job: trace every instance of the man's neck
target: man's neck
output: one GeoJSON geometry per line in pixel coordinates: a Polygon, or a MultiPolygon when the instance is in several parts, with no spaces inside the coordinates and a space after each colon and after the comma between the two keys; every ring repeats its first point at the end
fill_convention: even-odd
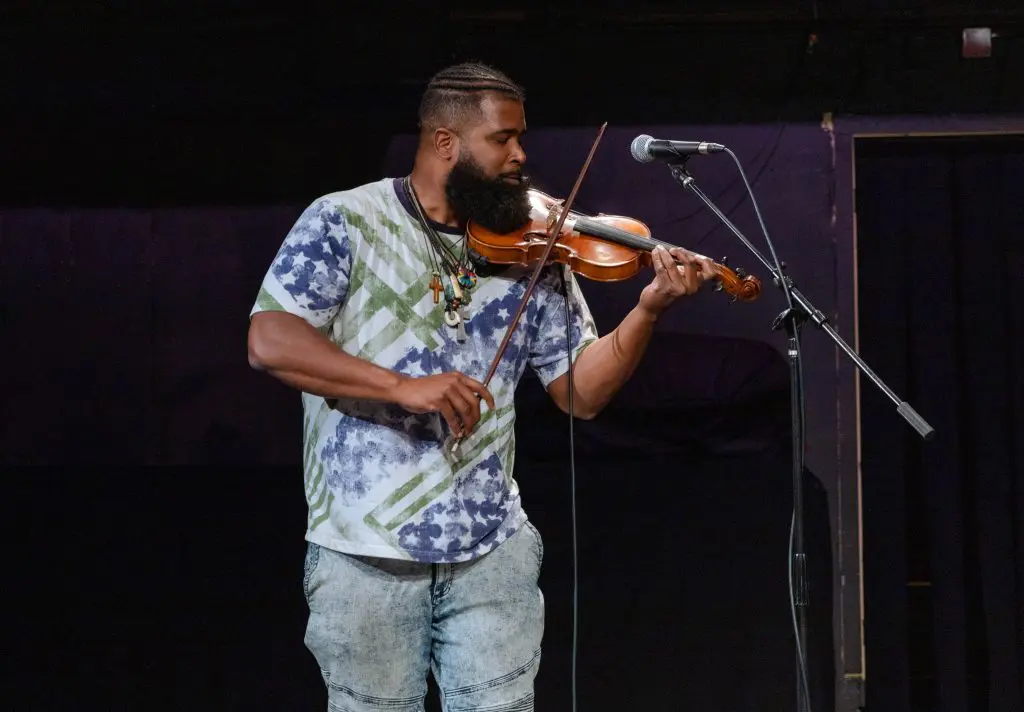
{"type": "Polygon", "coordinates": [[[447,199],[442,181],[424,171],[414,168],[410,176],[413,190],[427,217],[432,221],[452,227],[460,227],[460,224],[450,206],[447,199]]]}

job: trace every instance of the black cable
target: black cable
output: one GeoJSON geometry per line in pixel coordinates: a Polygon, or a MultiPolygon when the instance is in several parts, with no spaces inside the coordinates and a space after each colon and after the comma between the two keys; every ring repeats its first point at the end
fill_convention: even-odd
{"type": "MultiPolygon", "coordinates": [[[[789,544],[789,553],[787,563],[789,587],[790,609],[797,651],[798,669],[807,707],[807,712],[811,710],[808,675],[806,667],[806,653],[803,649],[799,627],[797,622],[796,605],[793,578],[793,551],[796,522],[796,502],[792,511],[789,544]]],[[[789,283],[784,274],[779,260],[760,211],[758,204],[741,163],[731,149],[725,148],[725,152],[732,158],[739,171],[751,201],[776,268],[778,285],[783,291],[792,319],[793,311],[793,301],[789,283]]],[[[804,470],[805,414],[801,348],[799,336],[799,323],[793,329],[794,336],[791,346],[795,351],[796,362],[800,365],[795,374],[797,391],[799,395],[797,405],[800,452],[795,454],[797,461],[794,465],[802,475],[804,470]]],[[[800,583],[806,585],[806,572],[804,572],[800,583]]],[[[795,490],[794,499],[802,494],[795,490]]],[[[800,487],[798,482],[793,486],[800,487]]]]}
{"type": "MultiPolygon", "coordinates": [[[[781,143],[782,138],[787,128],[786,124],[781,124],[773,140],[769,143],[762,144],[751,160],[751,163],[757,163],[766,152],[763,162],[754,175],[753,182],[757,182],[769,167],[781,143]]],[[[675,225],[686,221],[698,215],[702,210],[698,208],[691,212],[668,220],[665,225],[675,225]]],[[[688,239],[688,246],[695,248],[720,227],[716,224],[697,239],[688,239]]],[[[717,202],[733,191],[738,181],[734,180],[719,190],[714,199],[717,202]]],[[[731,216],[743,201],[742,193],[733,204],[723,211],[725,215],[731,216]]]]}
{"type": "Polygon", "coordinates": [[[576,491],[575,458],[574,453],[574,398],[573,351],[571,337],[571,312],[569,302],[569,291],[566,271],[570,268],[564,267],[560,272],[565,311],[568,370],[568,404],[569,426],[570,472],[573,567],[573,623],[571,665],[571,691],[573,712],[577,711],[577,659],[578,637],[578,557],[577,534],[576,491]]]}

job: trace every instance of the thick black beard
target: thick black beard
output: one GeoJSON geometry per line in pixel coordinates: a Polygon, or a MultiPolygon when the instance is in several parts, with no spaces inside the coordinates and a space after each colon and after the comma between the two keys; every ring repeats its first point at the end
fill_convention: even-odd
{"type": "Polygon", "coordinates": [[[508,234],[529,223],[531,210],[527,193],[530,181],[523,175],[519,183],[510,183],[500,178],[489,178],[474,160],[460,157],[448,176],[445,185],[446,197],[456,216],[463,222],[471,221],[497,234],[508,234]]]}

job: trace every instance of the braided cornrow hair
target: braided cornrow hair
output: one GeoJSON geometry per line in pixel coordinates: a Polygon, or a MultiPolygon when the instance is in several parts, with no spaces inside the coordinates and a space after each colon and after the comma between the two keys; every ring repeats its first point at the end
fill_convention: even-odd
{"type": "Polygon", "coordinates": [[[495,92],[521,102],[525,100],[525,91],[502,72],[479,62],[468,62],[449,67],[440,71],[431,78],[422,98],[419,110],[419,126],[430,131],[443,127],[459,131],[467,120],[479,115],[480,102],[485,92],[495,92]]]}

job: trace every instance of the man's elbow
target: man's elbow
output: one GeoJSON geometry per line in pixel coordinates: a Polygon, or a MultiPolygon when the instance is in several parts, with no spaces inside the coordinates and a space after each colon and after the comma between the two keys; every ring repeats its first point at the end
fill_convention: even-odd
{"type": "Polygon", "coordinates": [[[572,404],[566,403],[560,405],[561,410],[567,414],[577,419],[588,421],[595,419],[604,408],[601,406],[596,406],[585,403],[581,403],[579,399],[575,399],[572,404]]]}
{"type": "Polygon", "coordinates": [[[581,420],[590,421],[595,419],[601,412],[604,408],[594,407],[590,407],[574,413],[575,417],[581,420]]]}
{"type": "Polygon", "coordinates": [[[563,376],[549,386],[548,391],[550,397],[559,410],[568,415],[581,420],[592,420],[598,416],[603,409],[604,404],[590,402],[581,395],[578,388],[574,388],[574,393],[570,395],[567,379],[563,376]]]}
{"type": "Polygon", "coordinates": [[[255,321],[250,323],[248,332],[247,345],[248,362],[251,368],[258,371],[266,371],[269,367],[270,356],[266,338],[259,326],[255,321]]]}

